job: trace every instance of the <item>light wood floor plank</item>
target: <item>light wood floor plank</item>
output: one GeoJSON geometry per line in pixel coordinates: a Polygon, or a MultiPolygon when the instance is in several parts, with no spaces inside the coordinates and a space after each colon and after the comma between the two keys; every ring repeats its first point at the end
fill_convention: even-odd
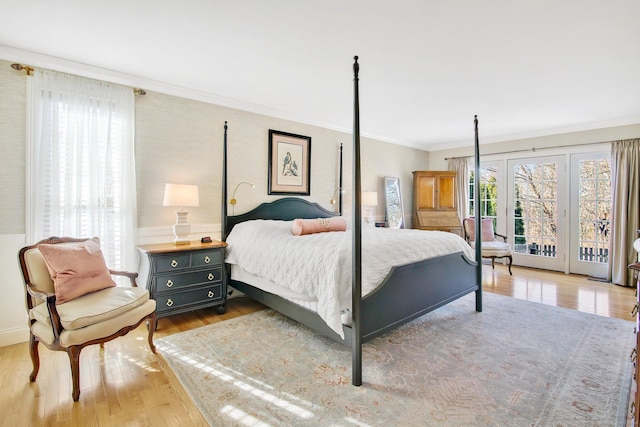
{"type": "MultiPolygon", "coordinates": [[[[74,403],[71,397],[71,383],[68,356],[61,352],[52,352],[40,345],[41,368],[36,383],[30,383],[28,379],[31,367],[27,343],[0,348],[0,414],[3,414],[0,426],[28,425],[33,426],[147,426],[151,425],[174,426],[207,426],[205,421],[188,395],[160,355],[153,355],[147,345],[145,324],[127,335],[105,344],[104,351],[98,345],[84,349],[81,356],[81,390],[80,401],[74,403]]],[[[517,267],[513,267],[514,276],[509,276],[506,266],[497,263],[494,271],[489,265],[483,267],[483,285],[485,290],[522,299],[633,321],[630,312],[636,296],[633,289],[589,280],[585,277],[517,267]]],[[[156,338],[207,325],[263,309],[262,305],[247,298],[234,298],[227,302],[227,313],[219,315],[211,308],[160,319],[156,338]]]]}

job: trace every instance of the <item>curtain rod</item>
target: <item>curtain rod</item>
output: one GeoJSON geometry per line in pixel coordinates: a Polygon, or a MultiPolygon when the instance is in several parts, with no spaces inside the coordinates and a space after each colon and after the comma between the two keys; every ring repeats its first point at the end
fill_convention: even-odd
{"type": "MultiPolygon", "coordinates": [[[[481,154],[482,155],[490,155],[507,154],[525,152],[536,152],[537,150],[541,150],[561,148],[581,146],[601,144],[611,143],[613,141],[608,141],[604,142],[595,142],[579,144],[571,144],[561,145],[550,147],[541,147],[539,148],[533,147],[529,149],[525,149],[513,150],[501,152],[481,154]]],[[[468,156],[463,156],[445,157],[444,160],[458,159],[473,158],[473,155],[466,155],[468,156]]]]}
{"type": "MultiPolygon", "coordinates": [[[[27,76],[32,76],[32,74],[35,70],[34,68],[30,66],[17,63],[14,63],[10,65],[10,67],[18,71],[26,71],[27,76]]],[[[142,96],[146,95],[146,91],[143,89],[136,88],[132,88],[133,91],[135,95],[139,95],[142,96]]]]}

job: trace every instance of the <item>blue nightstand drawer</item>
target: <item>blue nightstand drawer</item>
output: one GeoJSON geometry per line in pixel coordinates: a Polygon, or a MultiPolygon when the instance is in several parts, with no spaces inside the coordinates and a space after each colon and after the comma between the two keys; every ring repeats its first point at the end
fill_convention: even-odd
{"type": "Polygon", "coordinates": [[[190,254],[186,253],[182,253],[180,254],[174,254],[166,256],[159,256],[154,258],[154,270],[157,272],[164,272],[177,270],[186,268],[190,267],[190,254]]]}
{"type": "Polygon", "coordinates": [[[157,311],[161,312],[170,310],[174,310],[180,307],[191,305],[202,305],[213,304],[222,300],[222,284],[206,287],[201,287],[193,290],[182,292],[176,292],[166,295],[157,295],[156,299],[157,305],[157,311]]]}
{"type": "Polygon", "coordinates": [[[162,292],[177,289],[181,287],[190,286],[211,284],[222,281],[222,269],[220,267],[212,269],[186,273],[169,275],[161,275],[154,278],[156,292],[162,292]]]}
{"type": "Polygon", "coordinates": [[[224,249],[213,249],[215,250],[204,251],[200,251],[192,253],[191,264],[192,267],[196,267],[214,265],[220,265],[223,261],[223,257],[224,249]]]}

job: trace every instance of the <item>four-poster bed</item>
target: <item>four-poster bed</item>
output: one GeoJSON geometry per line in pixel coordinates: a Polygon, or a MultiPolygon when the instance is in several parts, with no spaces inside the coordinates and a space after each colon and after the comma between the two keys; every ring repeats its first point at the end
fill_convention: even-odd
{"type": "MultiPolygon", "coordinates": [[[[352,350],[352,385],[362,385],[362,344],[384,333],[472,292],[476,292],[476,311],[482,311],[481,264],[471,260],[467,248],[450,253],[392,266],[387,275],[376,289],[362,297],[363,264],[361,202],[359,104],[358,81],[359,65],[355,56],[354,67],[353,198],[353,216],[350,228],[351,238],[351,296],[350,319],[341,324],[342,331],[337,331],[328,325],[322,315],[285,295],[283,296],[254,284],[252,276],[232,275],[229,285],[270,307],[332,339],[350,346],[352,350]]],[[[233,216],[227,216],[227,124],[225,121],[223,151],[222,220],[223,224],[222,239],[227,240],[234,227],[247,221],[264,220],[292,221],[296,219],[335,218],[339,213],[328,211],[319,205],[300,198],[287,197],[263,204],[244,214],[233,216]]],[[[476,177],[479,165],[478,156],[477,117],[475,121],[476,137],[476,177]]],[[[393,230],[394,232],[427,233],[449,233],[406,230],[393,230]]],[[[476,241],[475,259],[481,260],[479,252],[481,243],[476,241]]],[[[479,240],[480,233],[478,220],[475,234],[479,240]]],[[[232,254],[235,246],[230,244],[228,248],[232,254]]],[[[476,196],[479,184],[476,179],[476,196]]]]}

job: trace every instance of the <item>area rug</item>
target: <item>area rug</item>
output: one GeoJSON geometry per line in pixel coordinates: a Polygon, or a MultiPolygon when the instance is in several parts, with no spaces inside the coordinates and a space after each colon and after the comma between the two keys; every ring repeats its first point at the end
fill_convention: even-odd
{"type": "Polygon", "coordinates": [[[271,310],[262,311],[156,340],[159,352],[168,363],[210,424],[214,426],[608,426],[625,425],[631,377],[630,351],[634,344],[633,323],[515,299],[485,292],[483,313],[475,312],[473,294],[438,309],[363,346],[363,386],[351,386],[351,355],[348,349],[271,310]]]}

